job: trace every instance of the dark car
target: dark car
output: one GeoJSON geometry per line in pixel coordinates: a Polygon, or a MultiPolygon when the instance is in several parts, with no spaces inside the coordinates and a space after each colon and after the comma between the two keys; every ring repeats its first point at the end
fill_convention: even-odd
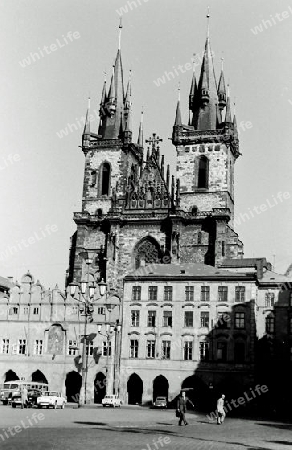
{"type": "Polygon", "coordinates": [[[28,403],[31,407],[36,406],[37,406],[37,398],[41,396],[43,392],[37,389],[33,389],[28,391],[28,403]]]}
{"type": "Polygon", "coordinates": [[[167,408],[167,398],[163,396],[158,396],[160,397],[156,397],[156,399],[154,403],[153,402],[154,407],[159,408],[167,408]]]}
{"type": "MultiPolygon", "coordinates": [[[[29,389],[28,392],[27,396],[28,400],[26,405],[23,406],[28,407],[33,407],[37,405],[37,398],[41,396],[42,392],[40,390],[34,389],[29,389]]],[[[18,391],[14,393],[13,392],[11,404],[14,409],[18,406],[22,406],[21,395],[20,391],[18,391]]]]}

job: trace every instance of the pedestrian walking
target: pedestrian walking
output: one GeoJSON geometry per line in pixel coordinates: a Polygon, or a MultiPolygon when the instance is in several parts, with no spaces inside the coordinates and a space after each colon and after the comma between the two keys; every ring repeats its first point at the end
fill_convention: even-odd
{"type": "Polygon", "coordinates": [[[27,407],[28,397],[28,392],[26,386],[21,386],[21,408],[27,407]]]}
{"type": "Polygon", "coordinates": [[[218,425],[223,424],[226,414],[224,408],[224,402],[225,396],[223,393],[220,398],[217,401],[217,423],[218,425]]]}
{"type": "Polygon", "coordinates": [[[185,397],[185,392],[183,391],[181,391],[177,401],[177,409],[179,420],[179,421],[178,425],[181,426],[183,421],[184,425],[188,425],[188,421],[187,423],[185,416],[186,410],[186,405],[187,401],[185,397]]]}

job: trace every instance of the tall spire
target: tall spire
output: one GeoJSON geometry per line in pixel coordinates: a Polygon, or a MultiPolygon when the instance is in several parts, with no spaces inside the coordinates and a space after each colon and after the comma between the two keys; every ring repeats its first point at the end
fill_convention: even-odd
{"type": "Polygon", "coordinates": [[[143,130],[143,117],[144,111],[143,113],[143,109],[142,107],[141,116],[139,130],[138,136],[138,140],[137,142],[140,147],[143,147],[144,143],[143,130]]]}
{"type": "Polygon", "coordinates": [[[106,70],[104,73],[104,82],[102,91],[101,100],[101,105],[104,105],[106,100],[106,70]]]}
{"type": "Polygon", "coordinates": [[[122,25],[120,22],[119,29],[119,40],[118,49],[113,70],[109,92],[102,112],[102,125],[100,128],[100,134],[103,139],[115,139],[119,138],[121,132],[121,128],[124,129],[125,125],[126,117],[124,117],[124,100],[125,102],[123,79],[123,72],[120,47],[121,45],[121,35],[122,25]],[[120,122],[122,117],[122,123],[120,122]]]}
{"type": "Polygon", "coordinates": [[[180,85],[179,83],[178,90],[178,99],[176,111],[176,115],[175,122],[174,126],[181,126],[182,124],[181,114],[180,105],[180,85]]]}
{"type": "Polygon", "coordinates": [[[89,146],[90,138],[90,117],[89,119],[90,111],[90,97],[88,97],[88,104],[85,121],[83,133],[82,140],[82,144],[84,147],[89,146]]]}
{"type": "Polygon", "coordinates": [[[129,108],[131,105],[131,98],[132,92],[131,81],[132,73],[130,69],[126,93],[125,100],[124,104],[126,109],[130,109],[129,108]]]}
{"type": "MultiPolygon", "coordinates": [[[[191,85],[189,96],[189,110],[193,110],[195,98],[197,91],[197,85],[195,71],[195,63],[193,59],[193,73],[191,85]]],[[[195,58],[195,53],[194,56],[195,58]]]]}
{"type": "Polygon", "coordinates": [[[221,60],[222,64],[221,68],[221,72],[218,87],[218,97],[219,103],[218,103],[220,111],[222,111],[226,105],[226,88],[224,75],[223,66],[223,62],[224,60],[222,56],[221,60]]]}
{"type": "Polygon", "coordinates": [[[208,9],[207,17],[208,21],[207,28],[207,36],[205,44],[205,48],[198,88],[198,94],[193,110],[194,115],[193,124],[196,130],[215,130],[217,123],[217,106],[218,101],[217,90],[217,86],[210,43],[209,34],[209,21],[210,15],[208,9]]]}
{"type": "Polygon", "coordinates": [[[232,123],[231,107],[230,100],[230,89],[228,84],[227,91],[227,98],[226,109],[225,122],[230,123],[232,123]]]}

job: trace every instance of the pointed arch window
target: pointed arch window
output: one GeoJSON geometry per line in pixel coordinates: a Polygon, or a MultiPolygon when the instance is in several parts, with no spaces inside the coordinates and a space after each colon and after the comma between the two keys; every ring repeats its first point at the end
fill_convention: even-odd
{"type": "Polygon", "coordinates": [[[142,240],[137,246],[135,252],[135,266],[137,270],[139,267],[155,263],[160,263],[161,259],[161,253],[159,245],[154,239],[147,238],[142,240]]]}
{"type": "Polygon", "coordinates": [[[100,184],[100,191],[101,195],[109,195],[110,191],[110,182],[111,168],[109,163],[106,162],[101,165],[100,172],[101,181],[100,184]]]}
{"type": "Polygon", "coordinates": [[[203,188],[207,189],[208,188],[209,168],[209,161],[207,157],[203,156],[199,158],[198,167],[198,188],[203,188]]]}

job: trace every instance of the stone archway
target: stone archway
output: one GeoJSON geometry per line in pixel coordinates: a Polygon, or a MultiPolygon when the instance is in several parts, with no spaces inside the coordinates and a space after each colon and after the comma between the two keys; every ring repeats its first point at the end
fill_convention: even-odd
{"type": "Polygon", "coordinates": [[[137,404],[141,404],[142,402],[143,388],[143,382],[141,378],[135,373],[133,373],[129,378],[127,384],[128,400],[128,404],[136,405],[137,404]]]}
{"type": "Polygon", "coordinates": [[[31,379],[33,382],[46,383],[48,384],[48,382],[45,376],[40,370],[36,370],[36,371],[32,373],[32,375],[31,379]]]}
{"type": "Polygon", "coordinates": [[[153,403],[159,395],[167,398],[168,401],[168,396],[169,384],[167,378],[161,375],[158,375],[153,381],[153,403]]]}
{"type": "Polygon", "coordinates": [[[19,380],[19,378],[15,372],[11,370],[8,370],[5,374],[5,378],[4,382],[15,381],[15,380],[19,380]]]}
{"type": "Polygon", "coordinates": [[[102,372],[98,372],[96,375],[94,382],[94,403],[101,403],[106,394],[106,377],[102,372]]]}
{"type": "Polygon", "coordinates": [[[193,375],[186,378],[182,383],[181,387],[186,393],[186,397],[188,397],[196,407],[200,411],[208,411],[210,407],[210,390],[206,383],[197,376],[193,375]]]}
{"type": "Polygon", "coordinates": [[[72,372],[67,373],[65,383],[66,389],[66,393],[67,401],[70,402],[78,403],[79,399],[80,390],[81,390],[82,381],[82,377],[79,373],[75,371],[70,371],[72,372]]]}

